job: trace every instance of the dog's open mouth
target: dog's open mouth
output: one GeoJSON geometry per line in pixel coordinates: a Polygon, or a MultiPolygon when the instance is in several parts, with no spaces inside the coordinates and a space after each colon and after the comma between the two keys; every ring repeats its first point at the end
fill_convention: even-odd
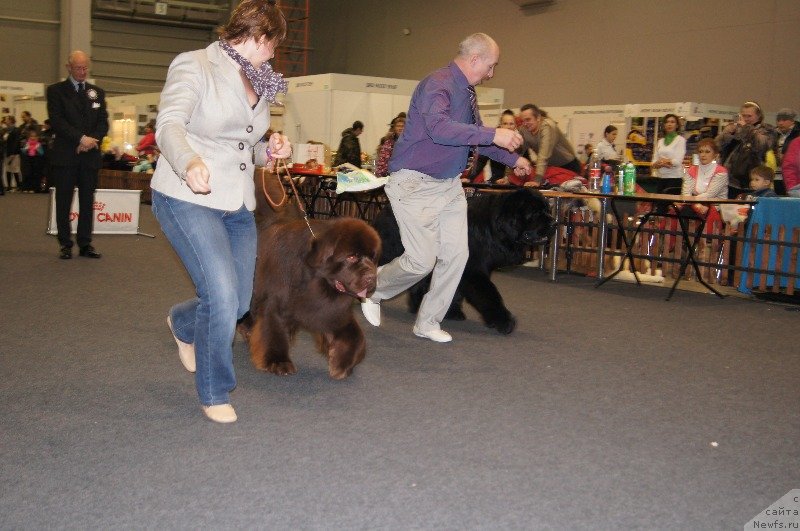
{"type": "Polygon", "coordinates": [[[335,280],[334,285],[335,289],[342,293],[353,296],[357,298],[363,299],[367,296],[368,288],[365,288],[361,291],[357,293],[350,292],[340,280],[335,280]]]}

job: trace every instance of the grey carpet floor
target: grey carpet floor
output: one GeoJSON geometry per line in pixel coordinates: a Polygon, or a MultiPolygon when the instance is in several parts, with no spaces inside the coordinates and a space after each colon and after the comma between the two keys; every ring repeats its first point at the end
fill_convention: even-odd
{"type": "Polygon", "coordinates": [[[0,198],[0,529],[567,529],[732,529],[740,526],[800,483],[800,349],[796,346],[799,314],[793,307],[680,291],[666,303],[664,289],[611,282],[596,290],[589,279],[563,275],[553,284],[538,269],[518,268],[494,275],[499,288],[519,320],[518,331],[505,337],[483,327],[472,310],[465,322],[445,324],[456,340],[444,346],[414,337],[402,297],[384,304],[384,325],[377,330],[365,323],[369,354],[350,379],[331,381],[307,334],[300,335],[294,348],[297,376],[281,378],[255,371],[240,340],[234,350],[239,385],[231,397],[241,420],[229,426],[212,424],[201,415],[191,376],[183,370],[164,320],[170,304],[192,295],[192,286],[145,204],[141,212],[141,229],[158,236],[97,236],[94,243],[104,258],[58,261],[56,238],[46,235],[46,196],[13,194],[0,198]]]}

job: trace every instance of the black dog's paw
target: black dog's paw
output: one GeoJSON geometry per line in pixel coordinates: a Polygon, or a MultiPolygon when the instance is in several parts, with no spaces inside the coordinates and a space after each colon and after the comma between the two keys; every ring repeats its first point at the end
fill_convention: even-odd
{"type": "Polygon", "coordinates": [[[453,309],[451,308],[445,315],[444,319],[448,320],[457,321],[462,321],[466,320],[466,316],[462,309],[458,308],[453,309]]]}
{"type": "Polygon", "coordinates": [[[510,314],[507,317],[495,320],[495,321],[486,323],[486,327],[494,328],[501,334],[507,335],[513,332],[516,327],[517,322],[515,317],[510,314]]]}

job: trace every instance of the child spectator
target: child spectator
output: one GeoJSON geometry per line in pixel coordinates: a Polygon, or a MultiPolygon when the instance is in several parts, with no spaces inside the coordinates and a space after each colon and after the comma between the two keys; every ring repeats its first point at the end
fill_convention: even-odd
{"type": "Polygon", "coordinates": [[[45,153],[44,144],[40,142],[38,132],[34,129],[30,129],[28,133],[28,137],[22,148],[22,154],[26,171],[23,172],[24,178],[21,188],[24,193],[32,193],[36,192],[40,189],[44,173],[45,163],[45,153]]]}
{"type": "Polygon", "coordinates": [[[774,170],[768,166],[764,165],[760,165],[752,169],[749,175],[750,181],[749,181],[752,192],[747,198],[757,199],[763,197],[778,197],[772,187],[775,174],[774,170]]]}
{"type": "MultiPolygon", "coordinates": [[[[758,165],[749,172],[749,185],[752,192],[746,195],[746,199],[756,200],[763,197],[779,197],[772,188],[772,184],[775,176],[774,170],[768,166],[764,165],[758,165]]],[[[735,227],[740,223],[746,222],[752,209],[752,205],[745,206],[735,205],[727,205],[723,213],[723,218],[735,227]]],[[[740,194],[740,197],[745,194],[740,194]]]]}

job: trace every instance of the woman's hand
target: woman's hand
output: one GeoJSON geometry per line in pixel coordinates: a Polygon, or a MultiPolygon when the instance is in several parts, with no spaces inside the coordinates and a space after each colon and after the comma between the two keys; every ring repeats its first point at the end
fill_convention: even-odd
{"type": "Polygon", "coordinates": [[[268,142],[269,150],[271,157],[275,159],[285,159],[290,157],[292,153],[292,148],[291,143],[286,136],[279,133],[273,133],[270,137],[268,142]]]}
{"type": "Polygon", "coordinates": [[[211,189],[209,183],[210,174],[208,168],[200,157],[196,157],[191,160],[187,166],[184,180],[191,190],[197,194],[207,194],[211,192],[211,189]]]}

